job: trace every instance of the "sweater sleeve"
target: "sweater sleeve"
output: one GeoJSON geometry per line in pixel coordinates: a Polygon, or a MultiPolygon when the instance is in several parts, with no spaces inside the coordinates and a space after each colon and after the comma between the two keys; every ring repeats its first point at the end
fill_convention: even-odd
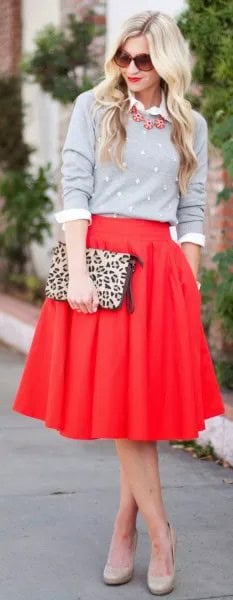
{"type": "Polygon", "coordinates": [[[70,120],[67,133],[62,151],[62,165],[61,170],[62,176],[63,206],[63,210],[59,211],[54,214],[55,218],[59,223],[63,223],[81,218],[89,220],[89,226],[91,223],[91,213],[89,207],[89,200],[93,192],[94,182],[94,178],[93,174],[95,161],[95,131],[94,124],[90,115],[89,98],[90,90],[80,94],[76,99],[70,120]]]}
{"type": "Polygon", "coordinates": [[[207,122],[201,114],[193,110],[195,116],[196,126],[195,124],[194,145],[194,149],[197,159],[197,166],[189,181],[186,194],[180,195],[177,211],[177,218],[178,222],[176,226],[178,242],[185,239],[188,240],[188,234],[194,233],[197,234],[201,234],[202,243],[199,245],[204,245],[204,239],[205,239],[203,226],[204,222],[204,214],[206,195],[206,185],[208,166],[208,135],[207,122]]]}

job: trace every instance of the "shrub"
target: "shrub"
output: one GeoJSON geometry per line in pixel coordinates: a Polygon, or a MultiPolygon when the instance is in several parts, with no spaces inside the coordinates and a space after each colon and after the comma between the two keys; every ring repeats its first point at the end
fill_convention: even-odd
{"type": "Polygon", "coordinates": [[[0,193],[3,198],[0,238],[0,256],[5,267],[1,276],[6,278],[14,273],[23,273],[30,258],[30,244],[33,240],[39,243],[43,243],[45,233],[50,233],[51,226],[47,219],[48,214],[53,210],[53,203],[49,195],[49,189],[56,189],[52,181],[51,170],[51,166],[49,163],[45,168],[39,167],[37,175],[33,175],[29,170],[21,171],[7,171],[0,180],[0,193]]]}

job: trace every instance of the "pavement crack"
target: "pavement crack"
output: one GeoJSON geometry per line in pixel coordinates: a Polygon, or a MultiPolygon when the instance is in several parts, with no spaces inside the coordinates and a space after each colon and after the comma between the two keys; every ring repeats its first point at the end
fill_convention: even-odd
{"type": "Polygon", "coordinates": [[[69,495],[78,493],[79,492],[72,490],[74,491],[66,491],[58,490],[56,491],[51,492],[47,495],[69,495]]]}

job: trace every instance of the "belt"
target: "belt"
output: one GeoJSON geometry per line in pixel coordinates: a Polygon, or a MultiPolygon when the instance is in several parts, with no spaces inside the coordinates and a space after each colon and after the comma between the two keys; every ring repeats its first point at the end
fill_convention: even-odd
{"type": "Polygon", "coordinates": [[[105,218],[105,216],[114,217],[123,218],[127,218],[126,215],[122,215],[118,213],[103,213],[105,214],[100,214],[100,216],[104,216],[105,218]]]}

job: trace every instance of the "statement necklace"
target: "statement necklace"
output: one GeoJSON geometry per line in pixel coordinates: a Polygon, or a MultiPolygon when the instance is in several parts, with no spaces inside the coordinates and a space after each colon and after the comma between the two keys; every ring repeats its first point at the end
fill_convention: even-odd
{"type": "Polygon", "coordinates": [[[132,117],[134,121],[139,122],[144,122],[144,128],[148,129],[152,129],[154,127],[161,129],[165,127],[165,122],[166,124],[165,118],[160,115],[153,119],[152,118],[148,119],[145,119],[145,118],[141,112],[137,109],[135,105],[134,104],[130,110],[131,114],[132,112],[132,117]]]}

